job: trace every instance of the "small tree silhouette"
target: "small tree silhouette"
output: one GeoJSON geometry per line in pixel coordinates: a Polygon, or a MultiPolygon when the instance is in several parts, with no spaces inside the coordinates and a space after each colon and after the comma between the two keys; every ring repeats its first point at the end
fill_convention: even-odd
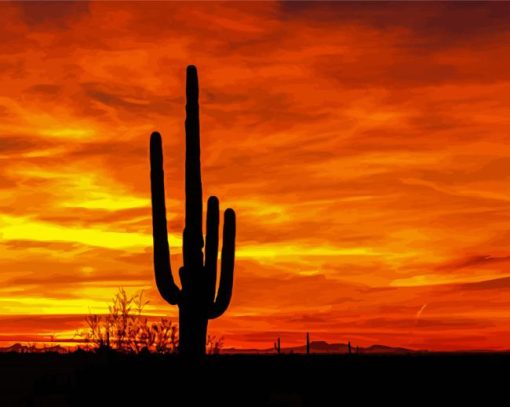
{"type": "Polygon", "coordinates": [[[87,331],[78,333],[82,337],[95,348],[101,350],[113,350],[138,353],[144,350],[161,353],[173,353],[177,351],[178,345],[178,336],[177,327],[168,319],[161,317],[159,321],[151,322],[143,314],[144,307],[149,303],[143,298],[143,290],[130,297],[121,287],[112,300],[112,304],[108,306],[108,314],[104,316],[93,314],[86,317],[87,331]]]}
{"type": "Polygon", "coordinates": [[[218,354],[220,353],[222,348],[223,348],[223,337],[217,338],[216,336],[212,335],[208,335],[207,340],[207,354],[218,354]]]}

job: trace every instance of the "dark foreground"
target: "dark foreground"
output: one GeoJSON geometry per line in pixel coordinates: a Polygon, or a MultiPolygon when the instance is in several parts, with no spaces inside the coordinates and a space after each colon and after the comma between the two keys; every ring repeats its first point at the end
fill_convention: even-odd
{"type": "Polygon", "coordinates": [[[0,354],[0,406],[148,406],[152,405],[165,406],[321,406],[364,405],[366,401],[372,401],[371,405],[441,405],[448,400],[454,405],[467,401],[482,405],[507,405],[510,401],[510,353],[472,354],[427,354],[384,356],[372,355],[267,355],[263,356],[239,355],[211,356],[200,362],[194,363],[170,356],[165,357],[149,355],[83,354],[0,354]]]}

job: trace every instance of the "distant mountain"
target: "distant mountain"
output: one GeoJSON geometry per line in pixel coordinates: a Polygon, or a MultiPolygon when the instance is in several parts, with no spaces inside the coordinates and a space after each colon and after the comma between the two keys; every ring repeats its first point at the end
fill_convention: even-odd
{"type": "MultiPolygon", "coordinates": [[[[312,341],[310,344],[310,352],[317,354],[346,354],[349,352],[348,348],[348,344],[338,343],[329,343],[325,341],[312,341]]],[[[416,352],[416,351],[399,347],[391,347],[383,345],[373,345],[365,348],[353,346],[351,349],[352,353],[369,354],[404,354],[416,352]]],[[[264,349],[248,349],[224,348],[221,353],[228,354],[274,354],[275,352],[274,348],[264,349]]],[[[300,345],[302,346],[288,347],[281,347],[281,353],[288,354],[293,353],[298,354],[302,354],[306,353],[306,345],[300,345]]]]}
{"type": "Polygon", "coordinates": [[[11,345],[11,346],[0,348],[0,353],[14,352],[21,353],[45,353],[49,352],[62,353],[67,353],[68,351],[67,349],[59,345],[41,347],[37,347],[33,345],[25,345],[18,343],[11,345]]]}
{"type": "MultiPolygon", "coordinates": [[[[310,353],[323,353],[327,354],[338,353],[348,353],[348,344],[333,343],[331,344],[325,341],[311,341],[310,344],[310,353]]],[[[283,349],[283,353],[306,353],[306,344],[301,346],[293,347],[283,349]]],[[[352,349],[353,353],[356,349],[352,349]]]]}

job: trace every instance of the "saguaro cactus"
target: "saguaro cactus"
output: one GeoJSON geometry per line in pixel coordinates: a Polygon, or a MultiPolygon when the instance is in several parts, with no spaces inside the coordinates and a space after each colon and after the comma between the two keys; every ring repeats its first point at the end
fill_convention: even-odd
{"type": "Polygon", "coordinates": [[[281,344],[280,337],[278,337],[276,342],[274,344],[274,348],[278,355],[279,354],[281,353],[281,344]]]}
{"type": "Polygon", "coordinates": [[[310,335],[308,331],[306,334],[306,354],[309,355],[310,353],[310,335]]]}
{"type": "Polygon", "coordinates": [[[185,122],[186,144],[185,183],[185,227],[183,233],[183,266],[179,270],[181,289],[176,285],[172,276],[167,231],[162,144],[161,135],[157,132],[152,133],[150,141],[151,187],[155,278],[158,289],[162,297],[171,304],[179,306],[179,353],[187,355],[205,355],[208,320],[221,316],[227,309],[231,299],[233,282],[236,225],[234,210],[229,208],[224,212],[223,241],[221,260],[221,274],[218,292],[216,293],[219,215],[219,202],[217,197],[212,196],[208,199],[206,224],[205,261],[203,252],[204,242],[202,231],[202,193],[200,159],[200,139],[198,93],[198,74],[195,66],[188,66],[186,78],[186,118],[185,122]]]}

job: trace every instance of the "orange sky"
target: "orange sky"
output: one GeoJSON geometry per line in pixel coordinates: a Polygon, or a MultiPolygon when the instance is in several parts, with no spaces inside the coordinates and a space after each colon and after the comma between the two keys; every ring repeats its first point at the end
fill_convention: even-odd
{"type": "Polygon", "coordinates": [[[202,174],[205,195],[219,195],[222,208],[233,206],[239,218],[234,293],[228,313],[210,324],[211,333],[225,336],[225,345],[268,348],[279,335],[283,345],[302,343],[307,330],[313,338],[364,346],[376,343],[438,350],[510,347],[510,47],[510,7],[508,3],[321,4],[297,3],[79,3],[0,3],[0,337],[6,339],[50,335],[70,338],[88,312],[103,312],[118,287],[146,291],[151,314],[176,316],[178,310],[161,300],[155,288],[152,266],[148,141],[153,129],[163,133],[166,161],[167,205],[174,272],[181,263],[180,240],[184,217],[184,78],[186,64],[198,65],[201,88],[202,174]]]}

